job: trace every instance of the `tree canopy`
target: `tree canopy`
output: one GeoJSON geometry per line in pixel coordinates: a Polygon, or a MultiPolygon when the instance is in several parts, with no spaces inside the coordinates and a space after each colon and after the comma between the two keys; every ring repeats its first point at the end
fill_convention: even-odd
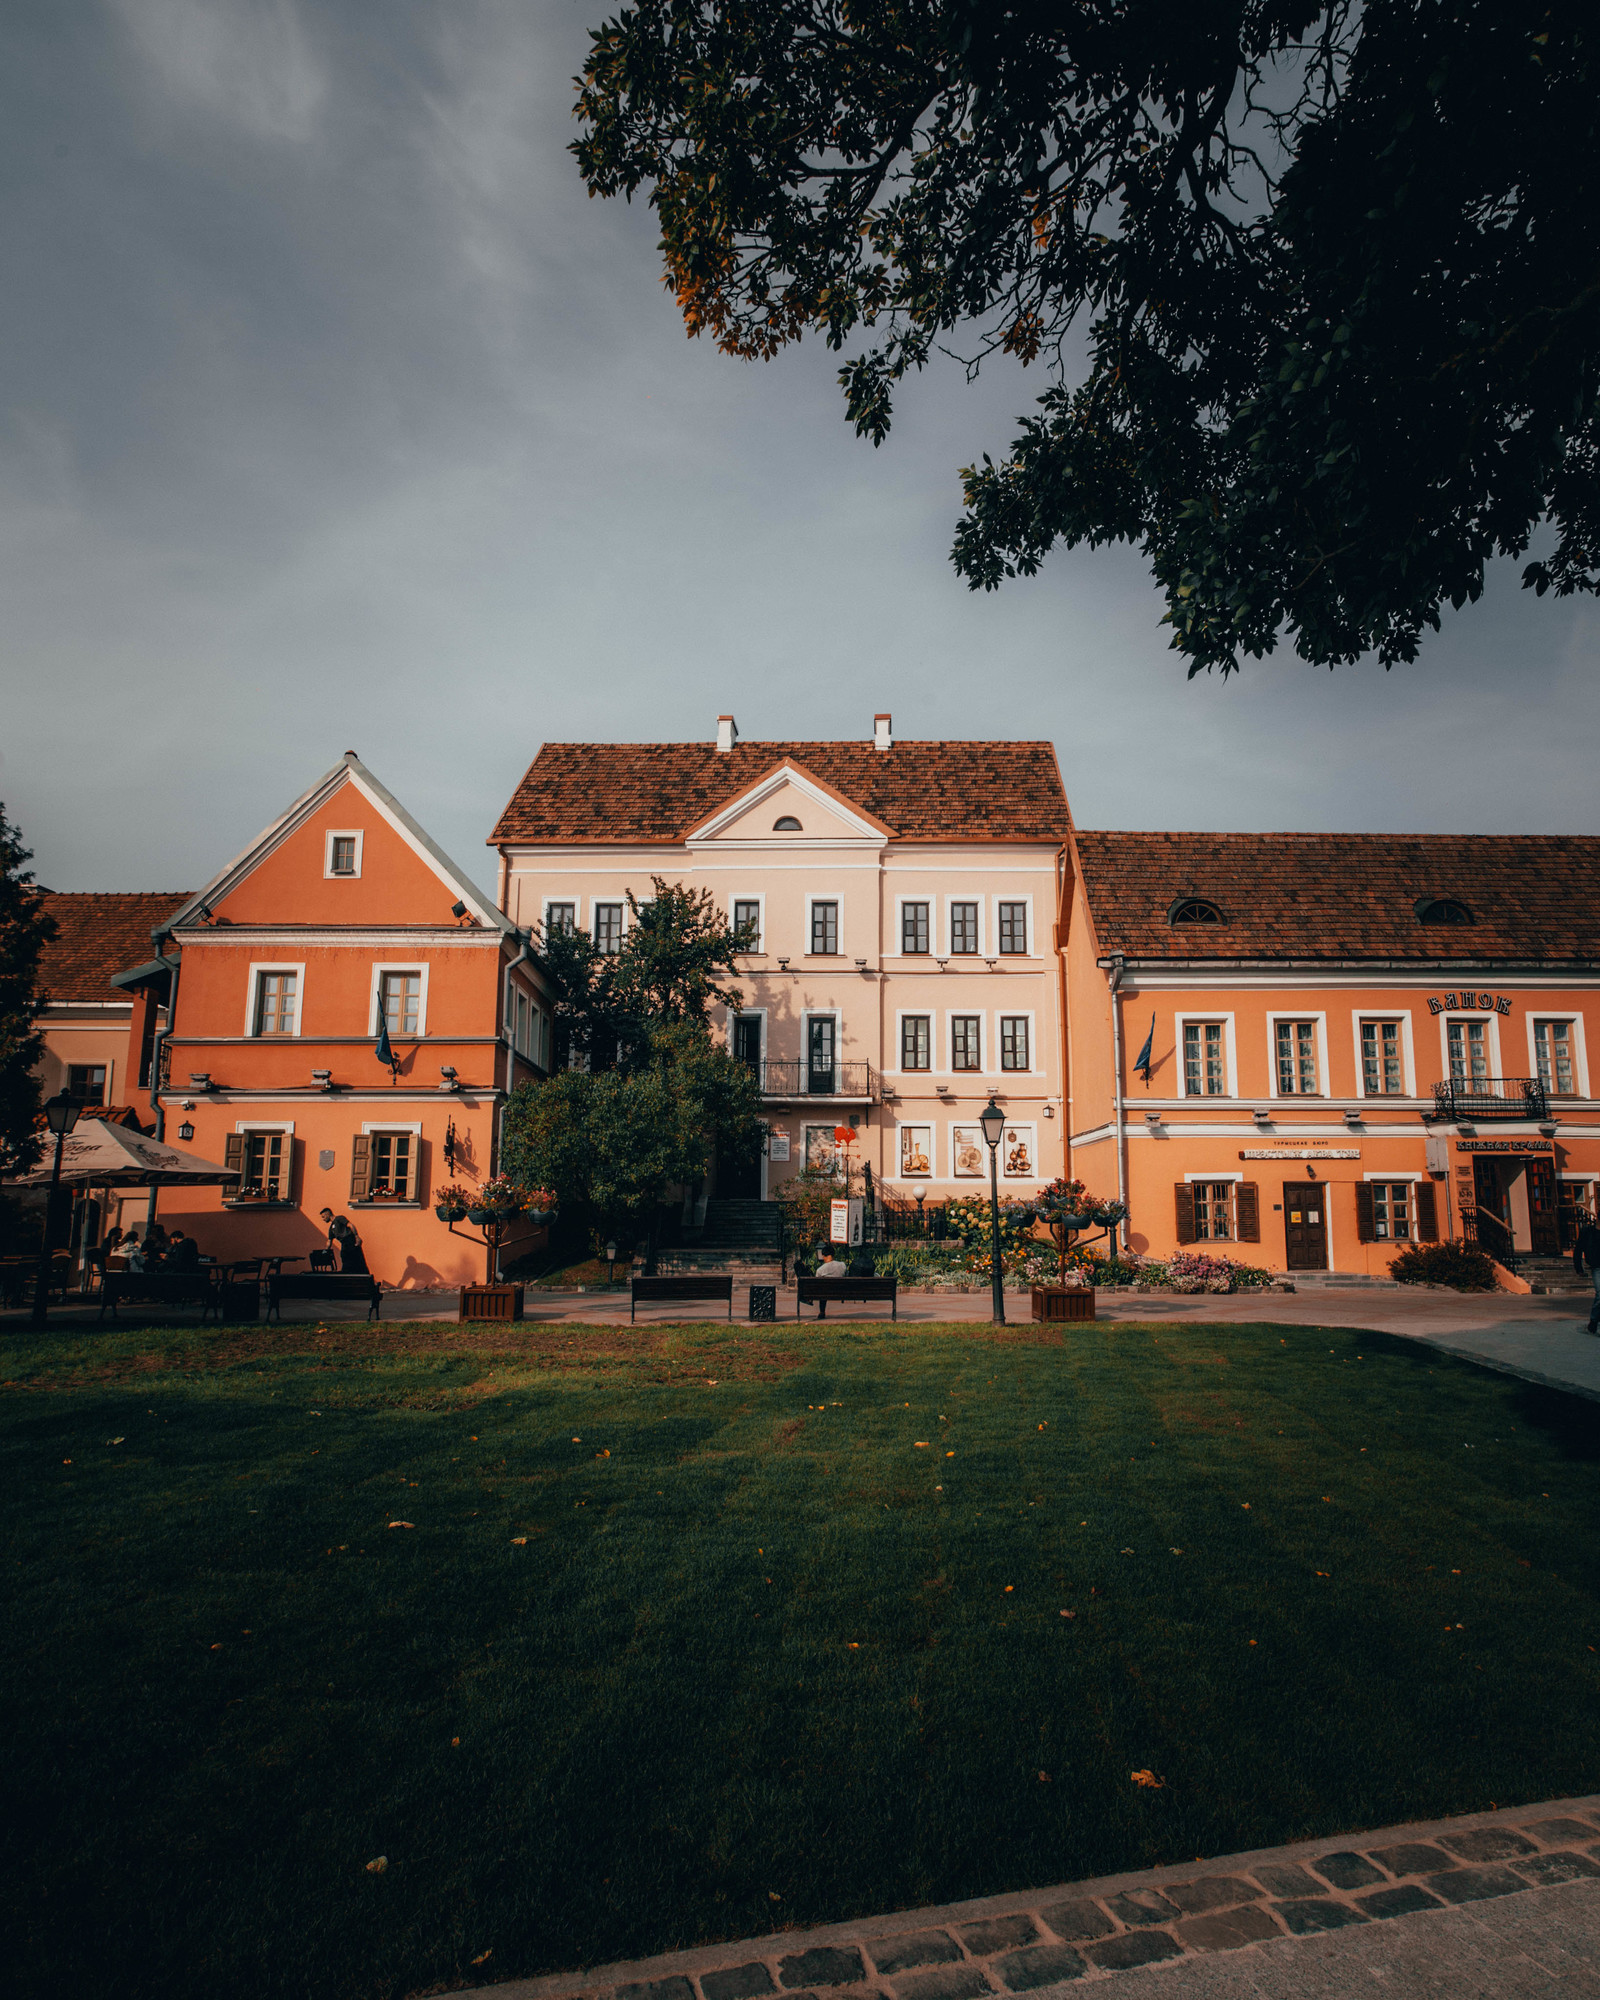
{"type": "Polygon", "coordinates": [[[39,991],[39,968],[44,947],[56,934],[56,925],[43,908],[32,872],[25,865],[32,857],[0,804],[0,1176],[22,1174],[38,1163],[43,1143],[36,1126],[42,1089],[36,1071],[45,1049],[35,1024],[42,997],[39,991]]]}
{"type": "Polygon", "coordinates": [[[630,919],[617,952],[604,951],[589,930],[548,924],[538,937],[538,949],[553,990],[552,1015],[557,1068],[575,1057],[592,1068],[635,1067],[651,1060],[657,1032],[663,1025],[692,1024],[705,1029],[713,1004],[737,1010],[743,1001],[739,988],[723,983],[740,940],[709,893],[653,877],[651,898],[642,902],[627,891],[630,919]]]}
{"type": "Polygon", "coordinates": [[[1523,582],[1562,594],[1600,587],[1600,199],[1600,95],[1594,17],[1574,0],[961,0],[636,0],[597,30],[579,86],[577,160],[594,195],[648,193],[658,215],[667,277],[688,326],[736,356],[766,357],[813,329],[839,351],[848,416],[876,444],[889,433],[895,384],[958,339],[972,370],[1000,350],[1048,377],[1008,454],[967,468],[952,561],[974,589],[1035,571],[1052,546],[1128,541],[1148,556],[1190,674],[1268,652],[1286,636],[1313,662],[1411,659],[1444,607],[1477,598],[1489,559],[1542,545],[1523,582]]]}

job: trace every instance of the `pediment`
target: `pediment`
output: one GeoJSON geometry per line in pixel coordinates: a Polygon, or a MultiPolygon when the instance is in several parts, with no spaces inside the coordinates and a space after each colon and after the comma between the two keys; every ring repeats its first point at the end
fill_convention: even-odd
{"type": "Polygon", "coordinates": [[[792,760],[785,760],[737,797],[721,806],[685,836],[688,846],[820,846],[863,845],[879,847],[894,834],[890,828],[792,760]],[[779,828],[778,822],[787,819],[798,821],[798,828],[779,828]]]}

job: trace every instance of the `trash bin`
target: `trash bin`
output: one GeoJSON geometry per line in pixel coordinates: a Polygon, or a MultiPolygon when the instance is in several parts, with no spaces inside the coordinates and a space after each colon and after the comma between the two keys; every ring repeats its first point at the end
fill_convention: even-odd
{"type": "Polygon", "coordinates": [[[749,1289],[748,1302],[748,1319],[753,1322],[760,1321],[776,1321],[777,1287],[752,1285],[749,1289]]]}

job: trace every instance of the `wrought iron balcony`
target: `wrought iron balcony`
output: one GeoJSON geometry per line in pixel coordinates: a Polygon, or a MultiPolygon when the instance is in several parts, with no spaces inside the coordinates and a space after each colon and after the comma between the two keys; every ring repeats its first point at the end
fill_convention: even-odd
{"type": "Polygon", "coordinates": [[[762,1095],[769,1098],[789,1100],[811,1098],[856,1102],[876,1102],[879,1092],[879,1080],[871,1064],[864,1060],[840,1061],[828,1066],[813,1065],[805,1061],[777,1059],[760,1062],[762,1095]]]}
{"type": "Polygon", "coordinates": [[[1478,1078],[1451,1078],[1434,1085],[1436,1115],[1448,1121],[1473,1123],[1496,1120],[1545,1120],[1549,1117],[1546,1087],[1538,1077],[1478,1078]]]}

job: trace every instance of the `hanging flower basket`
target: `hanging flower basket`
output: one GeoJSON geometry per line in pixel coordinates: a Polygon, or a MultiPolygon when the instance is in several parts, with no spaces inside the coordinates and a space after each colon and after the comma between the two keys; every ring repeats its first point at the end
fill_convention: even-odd
{"type": "Polygon", "coordinates": [[[472,1205],[466,1211],[466,1219],[476,1227],[483,1227],[490,1219],[491,1211],[479,1205],[472,1205]]]}

